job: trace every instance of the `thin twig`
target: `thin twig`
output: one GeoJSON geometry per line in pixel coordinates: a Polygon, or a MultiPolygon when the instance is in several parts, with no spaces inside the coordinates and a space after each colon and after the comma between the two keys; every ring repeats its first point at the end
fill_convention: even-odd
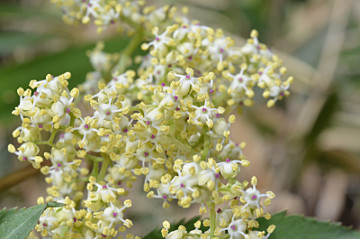
{"type": "Polygon", "coordinates": [[[35,169],[31,166],[27,166],[29,167],[24,168],[9,174],[4,177],[0,179],[0,192],[5,190],[13,186],[14,186],[30,177],[34,176],[40,173],[40,171],[35,169]]]}

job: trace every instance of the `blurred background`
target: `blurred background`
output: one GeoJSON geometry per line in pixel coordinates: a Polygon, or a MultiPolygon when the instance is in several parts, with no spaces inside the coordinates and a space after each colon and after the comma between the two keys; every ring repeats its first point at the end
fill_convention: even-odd
{"type": "MultiPolygon", "coordinates": [[[[265,108],[265,101],[260,99],[254,107],[245,110],[233,127],[233,139],[238,142],[244,141],[248,144],[244,153],[251,162],[251,166],[242,172],[241,180],[257,176],[262,191],[273,190],[277,195],[270,208],[271,213],[287,209],[289,213],[298,213],[324,220],[339,221],[360,230],[360,1],[355,0],[173,0],[166,3],[189,5],[189,16],[215,28],[220,27],[240,43],[249,36],[251,29],[258,29],[260,41],[272,47],[283,60],[289,74],[295,77],[291,96],[271,109],[265,108]]],[[[42,175],[7,152],[8,142],[14,143],[10,133],[21,123],[10,113],[19,101],[15,91],[19,86],[26,87],[31,79],[42,79],[49,73],[56,75],[68,71],[72,72],[71,86],[84,82],[86,73],[92,69],[85,52],[94,47],[97,40],[105,40],[106,51],[117,51],[122,48],[118,41],[119,34],[112,28],[99,35],[93,26],[68,26],[61,21],[61,11],[47,1],[39,0],[0,0],[0,173],[0,207],[29,206],[34,205],[38,196],[45,196],[45,184],[42,175]]],[[[133,229],[141,235],[160,225],[163,219],[187,217],[197,214],[197,207],[184,210],[172,206],[170,210],[161,210],[161,202],[146,199],[140,185],[133,189],[142,196],[134,198],[136,207],[129,210],[130,216],[140,227],[133,229]]],[[[165,1],[153,1],[159,6],[165,1]]]]}

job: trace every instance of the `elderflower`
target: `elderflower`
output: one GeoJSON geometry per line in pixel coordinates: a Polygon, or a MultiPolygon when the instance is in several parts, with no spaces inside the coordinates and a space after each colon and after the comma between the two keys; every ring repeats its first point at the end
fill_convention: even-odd
{"type": "MultiPolygon", "coordinates": [[[[242,151],[246,143],[238,144],[230,139],[230,128],[237,118],[229,113],[236,109],[252,106],[255,94],[260,90],[269,107],[288,96],[293,77],[285,78],[286,71],[281,61],[266,45],[259,43],[257,31],[251,31],[251,37],[244,46],[240,47],[220,29],[213,29],[188,19],[171,6],[159,8],[146,5],[145,1],[116,0],[112,1],[73,1],[53,0],[63,11],[65,21],[71,23],[80,22],[87,24],[92,18],[100,31],[115,23],[135,33],[133,44],[148,52],[143,56],[137,57],[138,66],[136,70],[129,70],[127,65],[128,55],[105,53],[101,43],[88,55],[95,70],[87,75],[87,81],[77,88],[69,89],[70,72],[57,76],[47,75],[44,80],[30,82],[30,89],[17,89],[21,101],[12,113],[20,117],[22,124],[12,133],[21,146],[9,145],[8,150],[17,155],[19,160],[29,162],[46,176],[48,201],[64,202],[65,207],[45,209],[36,228],[43,237],[60,238],[111,238],[123,235],[133,224],[125,213],[132,206],[132,202],[124,197],[130,193],[133,182],[143,175],[143,188],[149,199],[162,199],[164,208],[168,208],[171,201],[176,201],[180,207],[187,208],[194,204],[200,204],[200,214],[208,213],[209,217],[195,223],[195,229],[188,232],[184,225],[171,232],[168,221],[163,223],[162,235],[166,238],[196,238],[267,239],[275,228],[271,225],[266,232],[257,231],[259,225],[256,219],[263,216],[269,220],[270,216],[265,210],[275,196],[272,192],[261,193],[256,187],[258,181],[254,176],[250,182],[237,180],[249,163],[242,151]],[[209,229],[201,230],[201,225],[209,229]]],[[[127,238],[135,237],[128,233],[127,238]]]]}

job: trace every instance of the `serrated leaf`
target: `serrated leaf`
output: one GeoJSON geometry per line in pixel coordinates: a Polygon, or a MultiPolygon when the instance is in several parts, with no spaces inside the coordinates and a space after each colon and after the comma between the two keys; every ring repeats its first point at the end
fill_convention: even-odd
{"type": "Polygon", "coordinates": [[[360,239],[360,232],[352,230],[350,228],[341,226],[339,223],[334,223],[319,221],[314,218],[310,218],[299,215],[294,215],[286,216],[286,212],[284,211],[271,216],[273,217],[269,220],[262,218],[258,219],[260,226],[259,231],[266,231],[267,227],[273,224],[276,228],[269,238],[270,239],[335,239],[360,239]]]}
{"type": "Polygon", "coordinates": [[[46,204],[41,204],[33,207],[27,208],[18,209],[14,208],[7,210],[3,208],[0,212],[0,239],[19,239],[26,238],[30,232],[35,226],[44,210],[48,207],[60,207],[64,204],[54,202],[50,202],[46,204]]]}
{"type": "MultiPolygon", "coordinates": [[[[170,227],[169,231],[172,231],[177,230],[180,225],[182,225],[186,227],[187,231],[191,231],[191,230],[195,229],[194,224],[195,222],[199,220],[200,217],[195,217],[185,222],[185,219],[182,219],[176,223],[172,223],[170,227]]],[[[155,228],[155,229],[142,238],[145,239],[163,239],[162,235],[161,234],[161,229],[157,228],[155,228]]]]}

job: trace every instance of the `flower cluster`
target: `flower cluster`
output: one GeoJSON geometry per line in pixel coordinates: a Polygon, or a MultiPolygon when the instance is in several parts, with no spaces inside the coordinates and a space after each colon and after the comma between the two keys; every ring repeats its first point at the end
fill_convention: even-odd
{"type": "MultiPolygon", "coordinates": [[[[99,130],[93,128],[93,120],[88,117],[81,117],[81,112],[75,105],[79,92],[76,87],[70,91],[67,87],[70,73],[66,73],[57,77],[49,75],[42,81],[31,81],[30,86],[34,92],[29,89],[25,90],[19,87],[20,103],[12,113],[20,116],[23,124],[15,130],[13,134],[21,145],[17,150],[11,143],[8,150],[18,156],[19,160],[31,162],[35,168],[41,168],[41,172],[46,175],[46,182],[52,185],[47,190],[49,195],[45,200],[50,201],[54,200],[65,203],[66,207],[47,209],[36,228],[45,236],[71,238],[77,235],[81,235],[85,238],[112,237],[116,235],[118,230],[125,230],[124,226],[131,227],[133,223],[128,219],[124,219],[123,210],[131,206],[131,200],[125,200],[122,205],[118,198],[127,191],[118,185],[110,184],[106,181],[99,181],[107,171],[104,167],[102,175],[98,175],[99,183],[96,182],[96,178],[90,175],[84,158],[97,156],[86,156],[87,152],[97,152],[102,139],[98,134],[99,130]],[[49,146],[51,150],[41,153],[40,146],[49,146]],[[88,181],[87,194],[83,193],[86,180],[88,181]],[[85,206],[88,210],[80,209],[81,205],[85,206]],[[49,163],[41,164],[45,158],[49,163]],[[118,228],[119,223],[125,225],[118,228]]],[[[45,201],[41,197],[40,202],[45,201]]]]}
{"type": "Polygon", "coordinates": [[[220,29],[217,30],[198,24],[181,23],[168,27],[166,31],[158,35],[158,29],[154,28],[155,39],[148,44],[143,44],[142,48],[147,49],[151,47],[150,53],[147,57],[146,62],[142,65],[149,78],[153,78],[153,81],[159,84],[170,80],[178,74],[185,74],[186,68],[193,68],[192,76],[198,77],[204,74],[211,72],[216,76],[209,89],[203,88],[198,89],[193,77],[188,79],[184,76],[179,81],[182,86],[182,91],[184,92],[191,87],[201,92],[200,99],[208,98],[210,95],[216,105],[220,105],[233,108],[241,105],[252,106],[255,87],[262,89],[264,98],[268,99],[267,105],[272,108],[277,100],[289,95],[288,89],[293,80],[292,76],[286,79],[282,76],[286,73],[286,68],[282,66],[281,60],[266,46],[259,43],[257,31],[253,30],[251,33],[251,37],[243,47],[234,47],[234,40],[226,36],[220,29]]]}
{"type": "MultiPolygon", "coordinates": [[[[242,152],[245,143],[238,144],[230,139],[230,126],[237,119],[231,112],[244,106],[252,106],[255,93],[260,89],[269,107],[289,94],[288,90],[293,78],[283,78],[286,70],[277,56],[266,46],[258,42],[258,32],[252,31],[251,37],[243,47],[236,47],[234,41],[222,32],[181,17],[176,17],[169,7],[158,9],[146,6],[140,1],[73,1],[54,1],[63,6],[67,20],[88,22],[90,17],[95,18],[95,23],[103,28],[113,21],[123,21],[139,27],[135,37],[140,43],[146,41],[140,47],[149,54],[135,59],[139,65],[136,71],[127,70],[126,58],[103,52],[103,45],[99,44],[89,55],[95,71],[88,74],[87,81],[78,88],[68,89],[69,72],[57,77],[48,75],[45,80],[29,82],[33,90],[19,88],[20,103],[12,113],[21,117],[22,125],[15,130],[13,135],[21,145],[17,148],[9,144],[9,151],[18,155],[19,160],[31,162],[34,167],[40,169],[49,184],[47,201],[55,200],[64,203],[65,207],[46,209],[36,228],[44,237],[57,238],[113,238],[133,225],[124,215],[125,209],[131,207],[131,200],[125,198],[130,192],[133,182],[142,177],[146,197],[161,199],[165,209],[174,199],[182,208],[188,208],[192,204],[200,204],[199,214],[208,213],[209,217],[196,223],[196,229],[188,232],[183,225],[171,233],[169,222],[164,222],[162,232],[164,237],[173,239],[188,238],[268,238],[275,226],[270,226],[266,232],[258,231],[259,223],[255,220],[260,217],[271,218],[264,210],[275,196],[272,192],[261,193],[256,187],[258,181],[254,176],[250,182],[238,180],[242,169],[250,165],[242,152]],[[172,23],[164,28],[164,18],[172,23]],[[147,39],[153,33],[153,39],[147,39]]],[[[129,234],[127,238],[135,237],[129,234]]]]}
{"type": "Polygon", "coordinates": [[[116,0],[112,1],[90,0],[50,0],[62,8],[64,21],[69,24],[80,23],[87,24],[93,19],[98,28],[99,33],[110,25],[118,23],[122,29],[127,26],[137,28],[142,25],[148,29],[150,29],[155,26],[166,25],[167,19],[173,19],[176,8],[169,6],[165,6],[161,8],[157,8],[154,6],[146,6],[146,0],[116,0]]]}

